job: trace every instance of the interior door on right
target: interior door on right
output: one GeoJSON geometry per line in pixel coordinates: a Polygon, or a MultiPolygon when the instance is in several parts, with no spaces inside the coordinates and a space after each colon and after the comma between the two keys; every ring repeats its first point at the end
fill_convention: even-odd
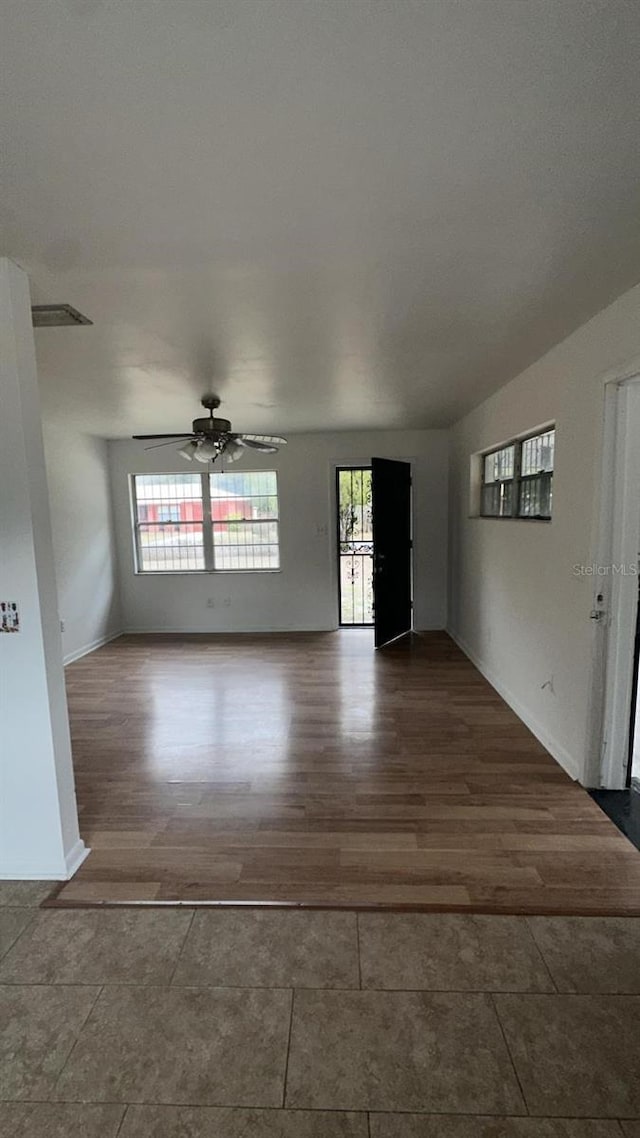
{"type": "Polygon", "coordinates": [[[372,458],[372,498],[374,625],[375,647],[381,647],[412,630],[411,515],[411,468],[409,463],[392,460],[372,458]]]}

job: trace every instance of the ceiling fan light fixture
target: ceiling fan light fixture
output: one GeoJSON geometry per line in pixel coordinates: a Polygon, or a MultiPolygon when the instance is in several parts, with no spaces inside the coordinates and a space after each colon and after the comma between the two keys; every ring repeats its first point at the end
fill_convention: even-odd
{"type": "Polygon", "coordinates": [[[193,461],[193,459],[197,450],[197,445],[195,441],[191,440],[178,449],[177,453],[189,461],[193,461]]]}
{"type": "Polygon", "coordinates": [[[194,459],[204,464],[215,461],[220,453],[220,448],[217,443],[210,440],[206,440],[195,445],[194,459]]]}
{"type": "Polygon", "coordinates": [[[228,442],[224,450],[224,457],[226,461],[231,462],[237,461],[243,456],[244,448],[237,442],[231,441],[233,442],[228,442]]]}

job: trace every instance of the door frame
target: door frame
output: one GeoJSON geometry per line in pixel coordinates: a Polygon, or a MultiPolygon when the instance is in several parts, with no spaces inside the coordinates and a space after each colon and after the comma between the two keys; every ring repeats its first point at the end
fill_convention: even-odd
{"type": "Polygon", "coordinates": [[[631,712],[633,697],[634,648],[638,597],[638,559],[640,551],[640,420],[640,368],[636,365],[633,370],[606,383],[605,390],[600,504],[591,616],[593,622],[592,689],[588,736],[593,742],[587,757],[586,785],[618,790],[625,787],[630,759],[631,712]]]}
{"type": "MultiPolygon", "coordinates": [[[[373,625],[344,626],[340,624],[338,519],[337,494],[337,470],[353,468],[357,469],[370,467],[373,455],[373,450],[368,456],[351,459],[333,460],[329,462],[326,488],[329,498],[329,548],[332,565],[333,589],[333,599],[335,618],[335,630],[352,627],[367,630],[373,630],[373,625]]],[[[411,469],[412,488],[411,497],[411,533],[412,539],[411,562],[411,583],[413,607],[413,619],[415,623],[415,573],[416,553],[420,538],[416,530],[416,512],[415,471],[417,458],[413,451],[410,455],[396,454],[385,454],[376,456],[407,463],[411,469]]]]}

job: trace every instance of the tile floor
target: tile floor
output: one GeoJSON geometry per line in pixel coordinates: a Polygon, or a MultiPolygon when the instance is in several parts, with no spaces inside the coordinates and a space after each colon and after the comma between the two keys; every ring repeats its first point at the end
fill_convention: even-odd
{"type": "Polygon", "coordinates": [[[511,1138],[640,1138],[640,918],[527,917],[238,909],[39,909],[48,885],[0,883],[0,1138],[511,1138]]]}

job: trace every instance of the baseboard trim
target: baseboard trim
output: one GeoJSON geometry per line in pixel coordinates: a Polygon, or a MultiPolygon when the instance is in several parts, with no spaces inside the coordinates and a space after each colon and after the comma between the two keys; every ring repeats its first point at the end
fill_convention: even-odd
{"type": "Polygon", "coordinates": [[[86,846],[83,840],[79,838],[75,845],[67,855],[65,859],[66,869],[66,880],[71,879],[89,855],[91,851],[90,847],[86,846]]]}
{"type": "Polygon", "coordinates": [[[85,844],[82,839],[78,839],[70,851],[61,861],[57,869],[51,869],[43,870],[42,866],[33,862],[21,862],[4,868],[0,875],[0,880],[10,880],[67,881],[72,878],[91,851],[85,844]]]}
{"type": "Polygon", "coordinates": [[[578,782],[582,773],[582,764],[548,733],[546,729],[510,690],[492,668],[487,665],[453,629],[447,628],[448,634],[479,671],[571,778],[578,782]]]}
{"type": "MultiPolygon", "coordinates": [[[[298,633],[302,634],[315,633],[333,633],[343,631],[363,631],[362,626],[355,626],[352,630],[348,626],[333,625],[325,626],[302,627],[298,626],[280,627],[268,627],[244,629],[203,629],[202,626],[196,627],[126,627],[119,635],[160,635],[164,634],[177,635],[181,634],[190,635],[198,634],[209,635],[226,635],[281,634],[298,633]]],[[[444,625],[440,624],[412,629],[417,634],[431,632],[446,632],[444,625]]],[[[373,625],[363,629],[374,633],[373,625]]]]}
{"type": "Polygon", "coordinates": [[[65,666],[72,663],[119,637],[123,634],[122,630],[110,633],[68,654],[63,657],[63,662],[65,666]]]}
{"type": "Polygon", "coordinates": [[[220,635],[250,635],[327,633],[338,631],[336,627],[329,628],[325,627],[310,627],[306,628],[294,627],[273,627],[238,629],[208,629],[201,627],[155,627],[151,628],[141,627],[126,628],[119,635],[199,635],[207,635],[211,636],[220,635]]]}
{"type": "Polygon", "coordinates": [[[0,872],[0,881],[49,881],[53,882],[66,881],[66,869],[59,872],[43,872],[29,863],[21,863],[0,872]]]}
{"type": "Polygon", "coordinates": [[[42,866],[33,862],[20,862],[3,869],[0,873],[0,880],[21,881],[35,880],[40,881],[67,881],[72,878],[91,851],[85,844],[82,839],[78,839],[70,851],[61,861],[58,868],[43,870],[42,866]]]}

